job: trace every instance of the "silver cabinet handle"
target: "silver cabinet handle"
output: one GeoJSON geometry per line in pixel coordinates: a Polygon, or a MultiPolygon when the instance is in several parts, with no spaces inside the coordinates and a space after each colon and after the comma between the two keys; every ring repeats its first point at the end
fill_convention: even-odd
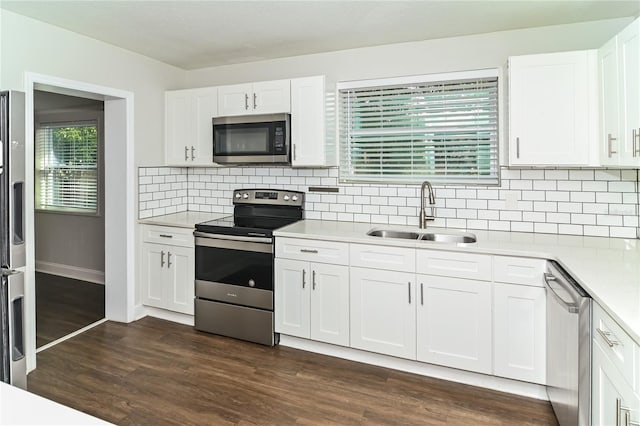
{"type": "Polygon", "coordinates": [[[249,96],[246,92],[245,94],[245,109],[248,110],[249,108],[249,104],[248,102],[249,96]]]}
{"type": "Polygon", "coordinates": [[[306,271],[304,268],[302,271],[302,287],[304,290],[306,282],[305,283],[306,271]]]}
{"type": "Polygon", "coordinates": [[[173,238],[173,236],[172,235],[164,234],[159,234],[160,237],[165,238],[173,238]]]}
{"type": "Polygon", "coordinates": [[[293,144],[293,160],[296,160],[296,144],[293,144]]]}
{"type": "Polygon", "coordinates": [[[617,154],[617,151],[613,151],[612,146],[613,141],[616,141],[617,139],[618,138],[614,138],[610,132],[607,137],[608,155],[609,158],[613,157],[612,156],[612,154],[617,154]]]}
{"type": "Polygon", "coordinates": [[[165,252],[163,251],[161,251],[161,267],[164,267],[165,262],[164,260],[165,252]]]}
{"type": "Polygon", "coordinates": [[[619,345],[619,341],[613,340],[610,338],[611,334],[610,332],[604,331],[599,328],[596,328],[596,330],[605,341],[609,347],[613,347],[614,346],[619,345]]]}
{"type": "Polygon", "coordinates": [[[191,146],[191,160],[194,161],[195,159],[195,158],[194,154],[195,150],[194,146],[191,146]]]}
{"type": "Polygon", "coordinates": [[[305,253],[310,253],[317,254],[318,252],[318,250],[312,249],[300,249],[300,252],[305,253]]]}
{"type": "Polygon", "coordinates": [[[408,301],[410,305],[411,303],[411,282],[408,282],[408,301]]]}
{"type": "Polygon", "coordinates": [[[312,289],[315,290],[316,284],[316,272],[314,269],[312,272],[312,289]]]}
{"type": "Polygon", "coordinates": [[[169,252],[167,252],[167,267],[170,268],[172,264],[170,258],[171,260],[171,253],[169,252]]]}
{"type": "Polygon", "coordinates": [[[253,108],[256,109],[257,107],[257,96],[254,92],[253,97],[253,108]]]}
{"type": "Polygon", "coordinates": [[[633,148],[633,157],[640,155],[640,129],[639,127],[636,131],[635,127],[632,132],[633,148]]]}
{"type": "Polygon", "coordinates": [[[185,161],[188,161],[188,148],[189,147],[185,146],[185,161]]]}
{"type": "Polygon", "coordinates": [[[519,137],[516,137],[516,158],[520,159],[520,141],[519,137]]]}
{"type": "Polygon", "coordinates": [[[420,284],[421,290],[421,305],[424,305],[424,288],[423,283],[420,284]]]}

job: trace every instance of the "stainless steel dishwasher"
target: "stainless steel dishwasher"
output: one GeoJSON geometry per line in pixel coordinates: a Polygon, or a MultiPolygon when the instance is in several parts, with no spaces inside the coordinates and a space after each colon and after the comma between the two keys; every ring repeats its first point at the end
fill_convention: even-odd
{"type": "Polygon", "coordinates": [[[566,271],[557,262],[549,261],[547,265],[547,273],[545,273],[547,318],[547,393],[560,426],[589,426],[591,415],[591,333],[592,301],[590,297],[566,271]]]}

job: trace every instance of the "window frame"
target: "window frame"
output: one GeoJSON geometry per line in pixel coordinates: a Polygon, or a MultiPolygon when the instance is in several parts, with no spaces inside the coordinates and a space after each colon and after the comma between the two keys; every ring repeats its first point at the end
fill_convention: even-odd
{"type": "Polygon", "coordinates": [[[69,207],[49,208],[40,208],[39,200],[37,197],[37,189],[39,185],[39,172],[38,165],[35,163],[34,172],[34,209],[37,213],[54,214],[73,215],[87,217],[102,217],[104,214],[104,141],[103,110],[56,110],[58,111],[36,113],[36,123],[34,135],[34,157],[38,148],[37,143],[38,133],[43,126],[57,126],[66,125],[70,126],[92,122],[96,123],[98,143],[97,150],[97,188],[96,211],[91,211],[69,207]]]}
{"type": "Polygon", "coordinates": [[[434,185],[447,186],[466,186],[499,187],[501,183],[502,158],[505,158],[504,128],[506,121],[503,98],[505,91],[506,83],[503,77],[503,69],[499,67],[482,69],[404,76],[360,80],[342,81],[336,83],[336,122],[335,135],[337,143],[337,157],[338,179],[341,184],[346,184],[409,185],[421,184],[414,180],[390,180],[386,182],[379,180],[355,179],[343,179],[342,174],[342,159],[343,149],[340,134],[341,108],[340,91],[346,89],[357,89],[381,86],[406,85],[437,82],[489,78],[497,78],[497,114],[496,173],[496,182],[476,182],[434,181],[434,185]]]}

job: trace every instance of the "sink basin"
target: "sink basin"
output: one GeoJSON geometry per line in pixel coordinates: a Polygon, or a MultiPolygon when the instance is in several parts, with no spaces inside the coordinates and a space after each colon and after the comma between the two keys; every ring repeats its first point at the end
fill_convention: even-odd
{"type": "Polygon", "coordinates": [[[457,232],[418,232],[383,229],[371,229],[366,235],[383,238],[404,239],[449,244],[467,244],[476,243],[477,239],[475,235],[471,233],[457,232]]]}
{"type": "Polygon", "coordinates": [[[475,235],[467,233],[463,234],[457,234],[435,233],[426,233],[422,234],[420,240],[425,241],[430,241],[442,243],[459,244],[464,244],[475,243],[477,240],[475,235]]]}
{"type": "Polygon", "coordinates": [[[370,230],[366,235],[384,238],[392,238],[407,239],[418,240],[421,236],[420,234],[413,232],[406,231],[384,230],[370,230]]]}

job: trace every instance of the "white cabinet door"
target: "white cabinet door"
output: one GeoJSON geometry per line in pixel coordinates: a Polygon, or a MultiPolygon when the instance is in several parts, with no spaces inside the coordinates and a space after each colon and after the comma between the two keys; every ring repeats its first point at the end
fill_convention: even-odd
{"type": "Polygon", "coordinates": [[[416,353],[415,343],[416,323],[416,312],[415,307],[416,299],[415,274],[365,268],[352,267],[350,274],[350,299],[351,347],[404,358],[415,359],[416,353]]]}
{"type": "Polygon", "coordinates": [[[218,116],[223,116],[244,115],[253,113],[252,99],[253,95],[251,82],[246,84],[230,85],[218,87],[218,116]]]}
{"type": "Polygon", "coordinates": [[[212,118],[216,115],[217,107],[217,88],[194,89],[171,91],[166,92],[165,104],[165,143],[166,165],[190,166],[213,165],[212,158],[213,143],[212,134],[212,118]]]}
{"type": "Polygon", "coordinates": [[[600,135],[599,140],[600,148],[600,162],[604,165],[618,165],[620,161],[620,141],[619,122],[618,75],[618,55],[617,38],[615,37],[598,50],[599,79],[600,101],[600,135]]]}
{"type": "Polygon", "coordinates": [[[311,339],[344,346],[349,346],[349,270],[347,266],[311,263],[311,288],[310,333],[311,339]]]}
{"type": "Polygon", "coordinates": [[[308,262],[275,258],[275,281],[274,285],[275,305],[275,331],[284,334],[305,338],[310,338],[310,290],[311,280],[308,262]]]}
{"type": "Polygon", "coordinates": [[[253,109],[253,113],[260,114],[283,113],[287,113],[291,111],[290,88],[290,80],[279,80],[253,83],[252,88],[252,99],[249,100],[253,109]]]}
{"type": "Polygon", "coordinates": [[[195,273],[195,257],[194,248],[171,246],[165,247],[166,253],[166,268],[163,272],[165,275],[164,296],[166,309],[186,314],[193,315],[194,311],[195,273]]]}
{"type": "Polygon", "coordinates": [[[542,384],[546,383],[546,295],[545,288],[510,284],[495,283],[493,304],[494,316],[494,365],[493,374],[512,379],[542,384]]]}
{"type": "Polygon", "coordinates": [[[640,166],[640,19],[639,18],[617,35],[618,48],[620,93],[620,145],[623,152],[623,165],[632,166],[640,166]]]}
{"type": "Polygon", "coordinates": [[[142,243],[142,268],[141,272],[142,290],[142,303],[146,305],[161,308],[165,308],[163,293],[165,277],[164,276],[164,268],[166,260],[166,250],[162,245],[149,243],[142,243]]]}
{"type": "Polygon", "coordinates": [[[595,51],[574,51],[557,53],[509,57],[509,154],[511,165],[586,165],[597,160],[590,155],[596,151],[597,111],[596,103],[597,95],[597,56],[595,51]]]}
{"type": "Polygon", "coordinates": [[[191,92],[187,90],[165,92],[165,161],[167,165],[183,166],[188,164],[190,159],[189,147],[194,139],[192,120],[193,109],[191,92]]]}
{"type": "Polygon", "coordinates": [[[325,152],[326,145],[325,136],[325,76],[315,76],[313,77],[300,78],[291,80],[291,127],[292,157],[292,167],[301,166],[305,167],[314,166],[327,166],[325,152]]]}
{"type": "Polygon", "coordinates": [[[594,340],[592,355],[592,425],[604,425],[619,426],[638,423],[625,423],[628,415],[630,422],[640,422],[640,402],[625,378],[607,357],[598,344],[594,340]]]}
{"type": "Polygon", "coordinates": [[[194,113],[192,118],[194,127],[193,132],[194,136],[194,140],[192,144],[189,148],[190,151],[191,165],[213,165],[213,135],[212,118],[217,115],[217,88],[204,88],[193,90],[193,103],[194,113]]]}
{"type": "Polygon", "coordinates": [[[492,372],[492,326],[491,303],[491,282],[425,275],[418,275],[417,279],[419,295],[419,303],[417,311],[417,360],[425,362],[488,374],[492,372]]]}

